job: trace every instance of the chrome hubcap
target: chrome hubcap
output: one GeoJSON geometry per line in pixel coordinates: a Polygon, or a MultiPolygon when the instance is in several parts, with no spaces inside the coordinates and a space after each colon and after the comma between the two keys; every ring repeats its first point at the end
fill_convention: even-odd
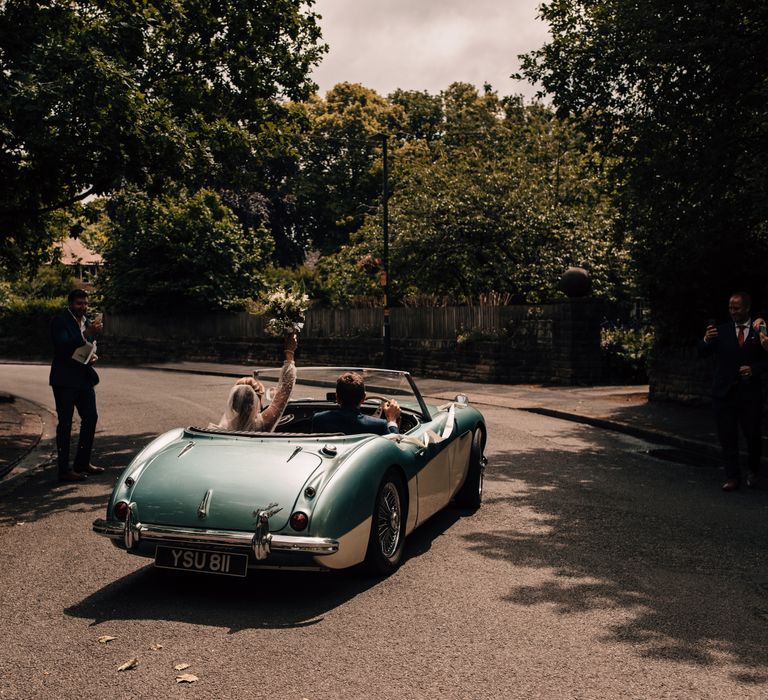
{"type": "Polygon", "coordinates": [[[388,558],[392,557],[398,547],[400,536],[401,502],[397,489],[393,483],[389,482],[384,485],[380,498],[377,511],[377,532],[382,554],[388,558]]]}

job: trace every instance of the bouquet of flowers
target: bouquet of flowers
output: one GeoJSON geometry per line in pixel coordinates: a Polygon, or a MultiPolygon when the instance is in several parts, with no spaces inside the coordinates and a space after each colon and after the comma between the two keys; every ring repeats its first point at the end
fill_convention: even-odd
{"type": "Polygon", "coordinates": [[[310,304],[308,295],[299,289],[277,288],[264,294],[261,306],[263,314],[269,318],[265,329],[268,334],[274,336],[290,335],[301,331],[304,325],[306,312],[310,304]]]}

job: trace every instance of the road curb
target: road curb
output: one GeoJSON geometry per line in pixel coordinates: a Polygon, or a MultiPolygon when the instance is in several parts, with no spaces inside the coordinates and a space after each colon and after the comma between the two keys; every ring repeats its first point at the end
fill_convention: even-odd
{"type": "MultiPolygon", "coordinates": [[[[3,395],[12,399],[9,401],[18,406],[18,402],[22,402],[27,404],[34,410],[34,414],[37,418],[39,422],[39,426],[32,430],[27,429],[24,434],[32,439],[32,443],[27,447],[23,448],[17,456],[10,460],[7,464],[0,466],[0,480],[9,481],[5,478],[34,451],[39,445],[43,436],[45,423],[43,415],[50,413],[45,407],[33,401],[26,399],[19,399],[8,394],[3,395]]],[[[20,425],[25,426],[26,420],[20,425]]]]}
{"type": "MultiPolygon", "coordinates": [[[[196,369],[191,369],[175,367],[164,367],[149,365],[138,365],[136,368],[155,371],[187,374],[209,376],[232,377],[239,377],[247,376],[240,372],[235,372],[222,370],[196,369]]],[[[253,369],[262,369],[264,368],[254,366],[253,369]]]]}
{"type": "Polygon", "coordinates": [[[583,424],[624,434],[653,443],[666,445],[680,449],[716,457],[720,457],[720,449],[716,446],[704,442],[683,438],[678,435],[659,430],[654,430],[612,420],[577,414],[551,409],[536,407],[520,408],[526,412],[583,424]]]}

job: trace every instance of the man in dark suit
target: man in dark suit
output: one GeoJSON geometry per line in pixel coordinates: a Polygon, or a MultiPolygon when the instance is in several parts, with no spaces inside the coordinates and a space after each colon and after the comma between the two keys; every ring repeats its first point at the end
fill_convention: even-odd
{"type": "Polygon", "coordinates": [[[361,406],[366,398],[364,380],[360,374],[353,372],[345,372],[338,378],[336,386],[336,398],[339,408],[321,412],[314,415],[312,423],[312,431],[319,433],[342,433],[349,435],[372,433],[382,435],[399,432],[397,422],[400,415],[400,409],[396,401],[389,401],[384,404],[382,411],[385,418],[378,418],[362,413],[361,406]]]}
{"type": "Polygon", "coordinates": [[[713,405],[719,439],[722,448],[726,474],[726,480],[722,487],[723,491],[733,491],[739,488],[741,479],[739,464],[738,433],[739,426],[745,436],[748,454],[748,470],[747,485],[756,489],[758,485],[762,446],[761,426],[762,418],[762,387],[761,376],[766,367],[768,356],[762,348],[757,333],[753,330],[750,315],[751,300],[748,294],[742,292],[732,295],[729,301],[729,311],[731,322],[716,326],[711,324],[707,327],[703,340],[699,341],[699,356],[715,356],[715,364],[712,389],[713,405]]]}
{"type": "Polygon", "coordinates": [[[51,322],[51,333],[54,349],[49,381],[53,391],[58,419],[56,434],[58,470],[59,481],[69,482],[86,480],[86,474],[99,474],[105,469],[95,466],[90,463],[97,418],[96,401],[94,387],[100,379],[92,366],[93,359],[85,364],[71,357],[75,351],[86,344],[88,338],[101,331],[102,327],[100,320],[90,321],[86,316],[88,304],[87,293],[77,288],[68,295],[68,308],[56,315],[51,322]],[[69,464],[72,421],[75,407],[80,417],[81,425],[77,450],[72,468],[69,464]]]}

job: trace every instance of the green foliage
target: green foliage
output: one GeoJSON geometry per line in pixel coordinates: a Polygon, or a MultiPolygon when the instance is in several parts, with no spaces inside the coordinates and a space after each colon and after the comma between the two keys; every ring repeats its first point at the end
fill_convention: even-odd
{"type": "Polygon", "coordinates": [[[317,97],[294,108],[307,116],[308,134],[301,146],[301,168],[296,186],[299,225],[312,246],[327,254],[348,241],[350,233],[358,229],[366,216],[376,204],[381,187],[381,133],[399,130],[404,118],[401,108],[388,102],[374,91],[357,84],[341,83],[328,92],[324,100],[317,97]]]}
{"type": "Polygon", "coordinates": [[[10,282],[4,281],[0,281],[0,313],[11,307],[15,297],[10,282]]]}
{"type": "MultiPolygon", "coordinates": [[[[616,237],[613,193],[601,173],[590,145],[574,122],[557,119],[549,110],[537,105],[522,107],[488,92],[481,95],[471,86],[456,83],[441,95],[445,106],[444,137],[430,141],[410,139],[400,146],[393,157],[395,190],[390,200],[390,287],[394,302],[423,294],[451,297],[455,303],[470,303],[486,293],[502,290],[513,301],[539,302],[559,296],[558,283],[563,271],[573,264],[589,269],[595,295],[612,298],[628,293],[630,270],[625,249],[616,237]]],[[[383,247],[380,213],[367,216],[364,225],[352,234],[350,243],[317,264],[334,303],[343,304],[360,295],[383,297],[378,275],[383,247]]]]}
{"type": "Polygon", "coordinates": [[[66,296],[76,285],[70,269],[57,261],[51,264],[41,265],[32,277],[19,279],[14,285],[15,296],[22,300],[28,300],[32,303],[37,300],[59,299],[66,296]]]}
{"type": "Polygon", "coordinates": [[[306,291],[314,306],[320,307],[330,305],[328,291],[321,278],[316,267],[305,265],[294,267],[268,267],[264,274],[264,283],[266,288],[282,287],[291,288],[300,288],[306,291]]]}
{"type": "Polygon", "coordinates": [[[540,6],[541,17],[550,25],[552,41],[523,59],[523,74],[541,85],[561,113],[579,116],[605,156],[613,159],[612,173],[622,192],[623,229],[632,233],[632,249],[662,342],[687,343],[701,333],[702,318],[724,314],[729,293],[742,287],[752,291],[759,309],[768,304],[768,278],[759,264],[768,254],[768,163],[765,146],[768,141],[768,42],[768,5],[763,2],[680,3],[663,0],[630,3],[617,0],[557,0],[540,6]]]}
{"type": "Polygon", "coordinates": [[[109,242],[105,255],[105,272],[100,288],[104,306],[110,310],[130,312],[151,310],[156,312],[231,309],[242,308],[245,299],[257,296],[263,285],[261,274],[272,251],[272,240],[265,231],[244,228],[216,193],[206,189],[190,194],[182,191],[175,196],[166,195],[153,199],[142,193],[127,190],[111,202],[109,242]]]}
{"type": "Polygon", "coordinates": [[[442,101],[440,95],[432,95],[424,91],[406,91],[398,89],[388,96],[390,103],[401,108],[406,116],[399,135],[406,140],[419,140],[430,142],[442,136],[444,125],[444,117],[442,101]]]}
{"type": "Polygon", "coordinates": [[[67,306],[66,296],[50,298],[21,298],[15,295],[6,295],[3,303],[3,285],[0,283],[0,352],[5,357],[17,357],[24,360],[37,359],[50,359],[52,352],[52,343],[50,337],[50,323],[53,316],[67,306]]]}
{"type": "Polygon", "coordinates": [[[293,125],[283,99],[305,100],[313,86],[307,75],[324,51],[311,0],[242,0],[238,2],[207,3],[160,0],[142,3],[123,3],[8,0],[0,4],[0,52],[3,67],[0,94],[0,264],[10,271],[43,260],[53,238],[48,226],[50,212],[94,194],[109,194],[130,183],[159,194],[177,180],[194,190],[207,187],[251,190],[266,180],[286,151],[293,125]]]}
{"type": "Polygon", "coordinates": [[[601,331],[601,350],[605,379],[611,383],[644,383],[648,381],[647,368],[647,362],[655,340],[654,331],[648,327],[639,329],[623,327],[605,328],[601,331]]]}
{"type": "Polygon", "coordinates": [[[494,328],[485,330],[474,328],[466,328],[460,325],[456,332],[456,340],[458,345],[464,345],[480,341],[496,341],[510,337],[507,329],[498,329],[494,328]]]}

